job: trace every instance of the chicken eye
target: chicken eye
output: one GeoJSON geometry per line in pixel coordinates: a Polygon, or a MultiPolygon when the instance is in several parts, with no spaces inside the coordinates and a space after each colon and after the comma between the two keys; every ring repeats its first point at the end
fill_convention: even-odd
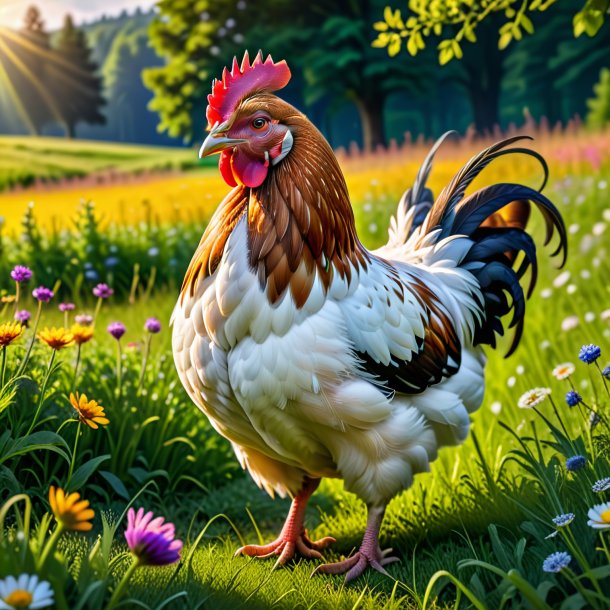
{"type": "Polygon", "coordinates": [[[267,126],[268,122],[268,120],[264,118],[260,117],[256,117],[258,118],[253,119],[251,124],[254,130],[259,130],[259,131],[263,129],[267,126]]]}

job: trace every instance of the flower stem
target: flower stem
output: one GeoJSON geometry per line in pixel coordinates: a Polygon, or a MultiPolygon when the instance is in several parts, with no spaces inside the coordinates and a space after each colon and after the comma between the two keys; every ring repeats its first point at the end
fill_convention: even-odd
{"type": "Polygon", "coordinates": [[[31,433],[35,426],[40,414],[44,400],[45,395],[47,386],[50,376],[56,353],[56,349],[53,349],[47,370],[41,389],[40,395],[36,412],[28,430],[27,435],[31,433]]]}
{"type": "Polygon", "coordinates": [[[96,323],[101,307],[103,299],[100,296],[97,301],[95,310],[93,318],[92,326],[95,328],[96,323]]]}
{"type": "Polygon", "coordinates": [[[66,484],[66,488],[69,488],[69,484],[71,480],[74,468],[75,462],[75,458],[78,446],[81,429],[81,422],[79,419],[78,423],[74,445],[68,475],[66,484]]]}
{"type": "Polygon", "coordinates": [[[77,377],[78,370],[80,362],[81,354],[81,345],[82,344],[78,343],[77,348],[76,362],[75,363],[73,379],[73,385],[75,385],[77,377]]]}
{"type": "Polygon", "coordinates": [[[68,310],[64,311],[64,328],[68,328],[68,310]]]}
{"type": "Polygon", "coordinates": [[[0,376],[0,389],[4,388],[5,382],[6,363],[7,357],[6,353],[7,347],[5,344],[2,349],[2,362],[0,376]]]}
{"type": "Polygon", "coordinates": [[[15,303],[15,312],[17,312],[20,298],[20,283],[18,282],[16,282],[16,286],[15,303]]]}
{"type": "Polygon", "coordinates": [[[19,368],[17,374],[18,377],[24,372],[26,367],[29,360],[33,345],[36,339],[36,334],[42,310],[42,301],[39,301],[37,310],[33,325],[33,333],[32,338],[28,346],[28,348],[19,368]]]}
{"type": "Polygon", "coordinates": [[[595,364],[599,372],[603,382],[607,394],[610,398],[610,389],[609,389],[607,381],[597,361],[596,360],[595,364]]]}
{"type": "Polygon", "coordinates": [[[134,558],[133,562],[129,567],[112,595],[106,610],[112,610],[116,605],[124,593],[125,588],[127,585],[133,574],[139,565],[139,558],[134,558]]]}
{"type": "Polygon", "coordinates": [[[118,397],[121,398],[122,388],[122,364],[121,360],[122,352],[120,340],[117,340],[117,363],[116,367],[117,371],[116,370],[117,376],[117,389],[118,397]]]}
{"type": "Polygon", "coordinates": [[[46,544],[40,557],[37,565],[38,571],[42,570],[47,559],[49,555],[56,545],[58,540],[62,533],[64,528],[63,524],[59,521],[56,528],[46,544]]]}
{"type": "Polygon", "coordinates": [[[150,350],[152,335],[149,334],[147,337],[142,361],[142,365],[138,384],[137,391],[137,395],[139,396],[141,392],[142,386],[144,380],[145,372],[150,352],[150,350]]]}

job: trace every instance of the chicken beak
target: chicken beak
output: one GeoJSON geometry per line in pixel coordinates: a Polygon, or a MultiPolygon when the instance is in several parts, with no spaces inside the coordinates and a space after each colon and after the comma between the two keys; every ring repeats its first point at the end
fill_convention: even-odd
{"type": "Polygon", "coordinates": [[[216,153],[219,153],[228,148],[236,146],[238,144],[246,142],[246,139],[230,138],[226,137],[225,134],[229,126],[227,121],[222,123],[218,123],[213,127],[203,143],[199,151],[199,159],[216,153]]]}

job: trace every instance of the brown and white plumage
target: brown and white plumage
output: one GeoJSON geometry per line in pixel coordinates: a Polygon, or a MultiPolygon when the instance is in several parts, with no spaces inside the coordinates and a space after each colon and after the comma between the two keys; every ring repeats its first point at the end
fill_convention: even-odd
{"type": "MultiPolygon", "coordinates": [[[[230,440],[241,463],[263,489],[295,498],[281,537],[266,547],[245,547],[242,552],[255,555],[276,553],[283,564],[296,552],[314,558],[329,541],[310,541],[302,529],[304,505],[322,477],[338,477],[370,507],[367,534],[359,553],[345,562],[321,567],[325,571],[357,576],[369,565],[379,569],[391,560],[378,548],[377,537],[386,502],[411,484],[415,474],[427,470],[442,446],[460,443],[467,437],[470,414],[480,406],[483,395],[485,358],[480,344],[495,344],[495,333],[503,333],[502,318],[512,309],[517,342],[524,316],[524,297],[519,281],[531,261],[535,281],[535,247],[524,229],[532,200],[542,212],[548,227],[547,242],[556,227],[565,254],[565,229],[556,208],[539,192],[519,185],[496,185],[464,197],[464,190],[483,167],[500,156],[514,152],[536,155],[527,149],[506,148],[518,140],[500,142],[469,162],[433,204],[425,183],[434,153],[427,159],[410,194],[402,199],[386,246],[371,253],[358,240],[346,183],[329,144],[303,114],[269,92],[280,85],[271,62],[258,57],[252,66],[261,66],[256,86],[228,100],[217,83],[207,112],[217,120],[201,152],[222,152],[221,171],[233,188],[215,213],[190,264],[173,317],[173,349],[179,375],[192,400],[203,410],[219,433],[230,440]],[[512,269],[519,251],[525,254],[517,271],[512,269]]],[[[226,91],[249,80],[251,66],[246,59],[242,82],[236,69],[223,81],[226,91]]]]}

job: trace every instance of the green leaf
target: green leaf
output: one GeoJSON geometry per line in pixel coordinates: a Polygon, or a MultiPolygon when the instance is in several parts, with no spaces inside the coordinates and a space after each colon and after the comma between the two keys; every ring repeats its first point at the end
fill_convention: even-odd
{"type": "MultiPolygon", "coordinates": [[[[9,440],[4,446],[0,458],[0,464],[15,457],[39,450],[43,450],[55,452],[65,459],[66,463],[70,461],[66,452],[57,445],[63,446],[67,451],[68,447],[63,437],[51,431],[40,431],[17,439],[13,441],[9,440]]],[[[4,434],[0,441],[5,439],[4,434]]]]}
{"type": "Polygon", "coordinates": [[[105,454],[107,455],[98,456],[89,460],[83,464],[74,472],[67,485],[68,488],[71,492],[80,489],[103,462],[111,458],[110,454],[105,454]]]}
{"type": "Polygon", "coordinates": [[[530,34],[534,34],[534,27],[532,22],[527,15],[523,14],[521,17],[520,24],[523,28],[524,30],[530,34]]]}
{"type": "Polygon", "coordinates": [[[99,473],[110,485],[117,494],[126,500],[130,500],[130,495],[127,489],[121,480],[114,473],[107,471],[100,471],[99,473]]]}

